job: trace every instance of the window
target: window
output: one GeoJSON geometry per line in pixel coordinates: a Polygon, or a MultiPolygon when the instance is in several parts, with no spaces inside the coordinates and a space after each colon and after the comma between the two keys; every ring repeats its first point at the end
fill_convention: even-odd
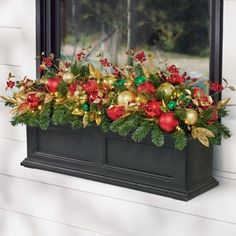
{"type": "Polygon", "coordinates": [[[168,63],[173,63],[178,65],[193,76],[209,79],[220,82],[221,78],[221,67],[222,61],[221,57],[222,45],[222,22],[223,0],[167,0],[101,0],[97,1],[89,0],[37,0],[38,37],[38,55],[40,51],[53,52],[64,58],[70,59],[78,51],[82,48],[91,46],[91,52],[88,59],[91,61],[97,61],[96,55],[102,53],[116,64],[123,64],[127,62],[127,57],[125,53],[127,49],[138,48],[142,49],[147,53],[151,52],[154,56],[154,62],[162,61],[168,58],[168,63]]]}

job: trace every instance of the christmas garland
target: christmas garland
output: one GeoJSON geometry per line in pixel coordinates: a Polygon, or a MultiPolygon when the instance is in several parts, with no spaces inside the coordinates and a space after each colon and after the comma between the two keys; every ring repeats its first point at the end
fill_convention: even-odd
{"type": "Polygon", "coordinates": [[[25,124],[46,130],[50,124],[59,125],[70,125],[74,128],[84,128],[95,123],[100,126],[104,132],[111,131],[123,136],[129,135],[137,142],[141,142],[149,133],[154,144],[159,147],[164,144],[164,133],[170,133],[175,140],[175,147],[179,150],[183,150],[187,143],[187,135],[191,134],[194,139],[198,139],[203,145],[219,144],[222,137],[226,138],[230,137],[230,130],[219,122],[219,118],[229,115],[225,109],[230,99],[224,99],[215,103],[212,97],[216,94],[227,88],[231,90],[236,90],[226,82],[225,86],[215,83],[208,82],[208,87],[211,92],[211,96],[198,86],[199,80],[195,78],[191,78],[186,72],[182,73],[176,66],[165,63],[155,66],[151,55],[146,56],[144,52],[128,51],[128,56],[133,59],[134,66],[127,65],[123,67],[115,66],[105,58],[101,56],[100,61],[102,69],[98,70],[91,64],[86,61],[87,50],[82,50],[72,63],[56,60],[52,54],[48,57],[42,56],[42,62],[40,66],[41,78],[36,80],[32,80],[26,77],[19,81],[15,81],[14,76],[10,74],[7,80],[7,89],[13,89],[12,96],[2,96],[6,105],[12,107],[12,125],[25,124]]]}

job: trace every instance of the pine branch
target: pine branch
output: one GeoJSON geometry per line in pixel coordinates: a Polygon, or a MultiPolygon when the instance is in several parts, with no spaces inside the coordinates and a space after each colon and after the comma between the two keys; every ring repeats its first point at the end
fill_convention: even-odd
{"type": "Polygon", "coordinates": [[[144,122],[142,122],[138,128],[134,131],[132,135],[132,139],[137,142],[141,142],[149,133],[151,129],[151,127],[150,122],[146,121],[144,122]]]}
{"type": "Polygon", "coordinates": [[[138,115],[132,115],[130,116],[118,127],[117,132],[122,136],[127,136],[129,133],[137,128],[139,124],[140,116],[138,115]]]}
{"type": "Polygon", "coordinates": [[[54,108],[52,116],[52,121],[54,125],[62,125],[67,124],[69,120],[70,114],[69,110],[67,109],[65,105],[60,105],[58,106],[54,106],[54,108]]]}
{"type": "Polygon", "coordinates": [[[186,115],[186,113],[185,109],[179,108],[176,110],[175,111],[175,116],[180,120],[184,120],[186,115]]]}
{"type": "Polygon", "coordinates": [[[228,116],[229,114],[227,110],[224,109],[226,108],[222,108],[218,110],[218,114],[220,118],[221,116],[223,118],[228,116]]]}
{"type": "Polygon", "coordinates": [[[164,145],[164,137],[163,133],[158,126],[154,126],[156,127],[153,127],[152,133],[151,138],[152,136],[152,141],[156,146],[160,147],[164,145]]]}
{"type": "Polygon", "coordinates": [[[77,64],[79,63],[74,62],[71,66],[71,73],[73,73],[76,77],[79,73],[80,74],[81,69],[81,65],[77,64]]]}
{"type": "Polygon", "coordinates": [[[125,118],[122,118],[112,122],[110,126],[110,129],[111,131],[117,133],[115,132],[119,132],[118,131],[119,126],[123,124],[127,119],[127,117],[123,117],[125,118]]]}
{"type": "Polygon", "coordinates": [[[149,75],[149,80],[155,87],[159,87],[161,82],[160,78],[152,74],[149,75]]]}
{"type": "Polygon", "coordinates": [[[142,76],[144,76],[145,75],[143,69],[142,65],[140,64],[138,64],[134,66],[134,70],[137,77],[142,76]]]}
{"type": "Polygon", "coordinates": [[[185,147],[187,144],[187,138],[184,131],[181,129],[172,134],[172,136],[175,140],[175,148],[180,151],[182,151],[185,147]]]}
{"type": "Polygon", "coordinates": [[[75,129],[79,129],[83,127],[83,123],[80,117],[73,115],[71,115],[71,118],[69,122],[72,128],[75,129]]]}
{"type": "Polygon", "coordinates": [[[66,96],[67,92],[68,92],[68,88],[67,84],[63,81],[59,84],[58,88],[58,92],[60,96],[66,96]]]}
{"type": "Polygon", "coordinates": [[[221,123],[215,123],[214,125],[218,131],[219,135],[225,139],[230,138],[231,136],[231,131],[226,126],[221,123]]]}
{"type": "Polygon", "coordinates": [[[48,105],[44,107],[43,110],[35,111],[34,113],[30,112],[25,113],[21,115],[16,115],[16,116],[12,118],[11,123],[14,127],[15,126],[19,124],[24,124],[28,125],[32,127],[39,127],[44,130],[46,130],[48,127],[50,123],[51,111],[51,107],[48,105]]]}
{"type": "Polygon", "coordinates": [[[102,131],[104,132],[108,132],[110,128],[111,122],[106,116],[102,118],[101,127],[102,131]]]}

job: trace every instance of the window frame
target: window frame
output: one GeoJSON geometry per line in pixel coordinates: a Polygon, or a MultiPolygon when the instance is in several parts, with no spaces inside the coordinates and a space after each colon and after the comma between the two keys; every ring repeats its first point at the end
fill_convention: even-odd
{"type": "MultiPolygon", "coordinates": [[[[48,55],[53,52],[56,57],[60,57],[60,44],[61,46],[60,37],[60,0],[36,0],[36,55],[39,56],[43,51],[48,55]]],[[[210,0],[210,48],[209,77],[212,82],[222,83],[222,59],[223,37],[223,0],[210,0]]],[[[217,94],[215,98],[216,101],[221,99],[221,94],[217,94]]],[[[39,77],[39,73],[36,75],[39,77]]]]}

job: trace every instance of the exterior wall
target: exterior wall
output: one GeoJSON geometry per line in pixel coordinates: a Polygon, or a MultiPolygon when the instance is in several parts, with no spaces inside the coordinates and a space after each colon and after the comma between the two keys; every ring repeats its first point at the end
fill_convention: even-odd
{"type": "MultiPolygon", "coordinates": [[[[180,236],[188,235],[195,236],[201,235],[205,236],[236,236],[236,208],[235,204],[236,188],[236,161],[234,157],[236,137],[236,121],[235,108],[232,108],[231,116],[223,121],[232,129],[234,136],[215,149],[215,174],[220,182],[220,186],[198,197],[187,203],[137,191],[58,174],[20,167],[20,162],[26,157],[26,142],[25,127],[18,127],[12,128],[9,124],[8,110],[0,101],[0,232],[1,236],[49,236],[53,235],[62,236],[100,236],[104,235],[121,236],[167,236],[171,235],[180,236]]],[[[35,77],[35,2],[31,0],[9,0],[0,2],[0,94],[4,94],[5,80],[9,71],[19,77],[26,75],[35,77]]],[[[225,0],[224,45],[224,75],[232,84],[236,85],[236,73],[234,68],[236,61],[236,29],[233,25],[236,21],[236,0],[225,0]]],[[[232,103],[236,102],[236,93],[233,98],[232,103]]]]}

